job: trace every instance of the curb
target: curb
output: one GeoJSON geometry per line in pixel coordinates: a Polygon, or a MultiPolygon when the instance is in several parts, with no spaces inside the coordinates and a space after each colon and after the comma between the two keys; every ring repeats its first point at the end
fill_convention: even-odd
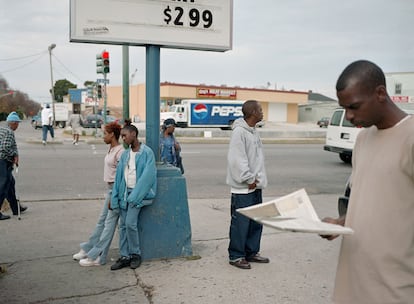
{"type": "MultiPolygon", "coordinates": [[[[261,138],[263,144],[325,144],[325,138],[261,138]]],[[[222,137],[216,138],[192,137],[177,137],[177,140],[181,143],[186,143],[209,144],[227,144],[230,142],[230,138],[226,138],[222,137]]],[[[81,139],[78,141],[88,144],[105,144],[102,139],[86,139],[81,139]]],[[[65,141],[70,143],[71,139],[58,139],[58,140],[47,142],[47,145],[59,145],[64,144],[65,141]]],[[[42,145],[42,141],[38,139],[26,139],[25,141],[26,143],[42,145]]],[[[145,139],[142,140],[145,142],[145,139]]]]}

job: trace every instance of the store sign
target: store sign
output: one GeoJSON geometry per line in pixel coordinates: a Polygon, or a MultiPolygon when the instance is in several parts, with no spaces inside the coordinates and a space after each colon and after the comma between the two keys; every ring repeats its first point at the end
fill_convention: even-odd
{"type": "Polygon", "coordinates": [[[408,103],[410,101],[410,97],[408,96],[403,96],[397,95],[399,96],[390,96],[390,97],[393,102],[408,103]]]}
{"type": "Polygon", "coordinates": [[[235,89],[215,88],[197,88],[197,98],[204,98],[231,99],[236,99],[237,95],[237,91],[235,89]]]}
{"type": "Polygon", "coordinates": [[[136,45],[157,45],[161,47],[174,48],[219,51],[226,51],[232,48],[233,0],[123,0],[70,0],[70,42],[83,42],[136,45]]]}

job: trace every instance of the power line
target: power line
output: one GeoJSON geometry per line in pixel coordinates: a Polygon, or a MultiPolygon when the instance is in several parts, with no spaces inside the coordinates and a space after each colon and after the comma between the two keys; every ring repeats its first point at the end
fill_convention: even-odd
{"type": "Polygon", "coordinates": [[[41,59],[46,53],[42,52],[44,53],[40,53],[40,55],[37,59],[36,57],[35,59],[24,64],[7,70],[1,71],[0,72],[2,74],[13,71],[23,68],[41,59]]]}
{"type": "Polygon", "coordinates": [[[42,52],[30,55],[23,56],[19,57],[8,58],[4,59],[0,59],[0,61],[10,61],[23,59],[32,57],[40,55],[45,53],[48,51],[42,51],[42,52]]]}
{"type": "Polygon", "coordinates": [[[60,59],[56,57],[55,54],[52,54],[52,55],[65,69],[65,70],[71,74],[83,84],[84,81],[70,70],[59,60],[60,59]]]}

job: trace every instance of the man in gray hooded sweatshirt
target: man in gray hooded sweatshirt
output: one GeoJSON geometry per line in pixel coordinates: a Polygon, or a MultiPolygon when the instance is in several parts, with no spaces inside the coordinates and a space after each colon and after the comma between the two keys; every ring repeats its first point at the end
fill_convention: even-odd
{"type": "Polygon", "coordinates": [[[236,212],[236,209],[250,206],[262,203],[262,189],[267,186],[267,178],[265,170],[263,149],[261,140],[255,128],[256,124],[263,119],[263,114],[261,106],[256,100],[248,100],[243,104],[242,109],[244,117],[236,120],[233,125],[233,130],[229,146],[227,176],[226,180],[227,184],[231,186],[231,216],[229,252],[229,264],[242,269],[251,269],[250,262],[265,263],[269,263],[269,259],[259,255],[262,225],[236,212]]]}

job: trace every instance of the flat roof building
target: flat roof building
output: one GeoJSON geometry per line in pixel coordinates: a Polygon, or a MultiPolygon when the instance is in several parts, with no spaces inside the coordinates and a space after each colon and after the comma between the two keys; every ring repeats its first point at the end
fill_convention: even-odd
{"type": "MultiPolygon", "coordinates": [[[[259,101],[262,105],[264,116],[264,120],[272,122],[284,122],[297,124],[298,120],[298,105],[308,103],[308,92],[290,91],[236,87],[218,86],[214,86],[202,84],[197,85],[165,82],[160,84],[160,112],[168,111],[170,106],[176,104],[180,103],[182,99],[224,99],[245,100],[254,99],[259,101]]],[[[129,108],[130,118],[134,121],[145,121],[146,109],[146,88],[145,84],[138,84],[129,87],[129,108]]],[[[122,113],[123,96],[122,86],[107,86],[107,109],[117,109],[122,113]]],[[[103,108],[103,101],[101,100],[98,107],[103,108]]]]}

